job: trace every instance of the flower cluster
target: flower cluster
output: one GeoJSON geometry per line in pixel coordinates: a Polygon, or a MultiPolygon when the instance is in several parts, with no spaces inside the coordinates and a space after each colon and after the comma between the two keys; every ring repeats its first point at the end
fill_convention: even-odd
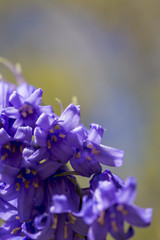
{"type": "Polygon", "coordinates": [[[3,61],[6,66],[10,68],[17,79],[18,87],[10,83],[3,79],[0,83],[0,217],[4,222],[0,228],[0,240],[30,240],[35,239],[44,240],[105,240],[107,235],[111,234],[113,238],[118,240],[131,238],[134,235],[133,226],[145,227],[150,224],[152,216],[152,209],[143,209],[133,204],[136,194],[136,180],[132,177],[128,178],[125,182],[120,178],[107,170],[103,174],[101,164],[114,167],[120,167],[123,162],[123,151],[110,147],[101,144],[104,129],[97,124],[91,124],[89,129],[85,128],[80,122],[80,106],[70,104],[58,117],[53,111],[52,106],[44,105],[41,102],[43,91],[32,86],[26,83],[21,75],[20,71],[9,62],[3,61]],[[86,177],[92,177],[90,181],[90,186],[85,189],[81,189],[78,184],[75,175],[86,177]],[[129,225],[128,230],[125,230],[124,225],[126,221],[129,225]],[[74,170],[69,172],[68,162],[74,170]]]}

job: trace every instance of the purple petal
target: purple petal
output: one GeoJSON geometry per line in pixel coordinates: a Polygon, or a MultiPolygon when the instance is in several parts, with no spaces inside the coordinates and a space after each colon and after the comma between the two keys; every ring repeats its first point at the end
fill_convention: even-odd
{"type": "Polygon", "coordinates": [[[118,200],[119,198],[118,202],[121,203],[125,203],[130,204],[134,202],[136,195],[136,179],[133,177],[129,177],[125,182],[125,184],[121,191],[118,194],[118,200]]]}
{"type": "Polygon", "coordinates": [[[83,151],[80,157],[78,158],[75,157],[70,160],[72,166],[74,170],[80,174],[80,175],[84,176],[89,177],[93,174],[95,174],[101,172],[102,168],[98,161],[96,161],[93,159],[92,158],[90,159],[90,156],[87,155],[87,152],[83,151]],[[89,158],[90,160],[88,160],[89,158]],[[88,159],[87,158],[88,156],[88,159]]]}
{"type": "Polygon", "coordinates": [[[0,218],[4,220],[5,221],[6,221],[12,216],[16,214],[17,214],[17,212],[16,208],[6,201],[5,201],[0,198],[0,218]]]}
{"type": "Polygon", "coordinates": [[[115,239],[120,240],[118,239],[122,240],[126,240],[131,238],[134,234],[134,229],[130,226],[127,231],[128,232],[124,232],[124,229],[123,231],[119,231],[119,228],[118,231],[113,231],[113,228],[110,233],[111,233],[111,236],[115,239]]]}
{"type": "Polygon", "coordinates": [[[8,107],[3,110],[4,115],[5,115],[10,118],[16,119],[20,117],[20,115],[19,110],[13,107],[8,107]]]}
{"type": "Polygon", "coordinates": [[[15,237],[7,238],[7,240],[26,240],[26,236],[23,237],[19,236],[13,236],[15,237]]]}
{"type": "Polygon", "coordinates": [[[109,229],[108,230],[107,220],[106,222],[104,218],[104,222],[100,224],[98,221],[95,221],[91,227],[89,229],[87,237],[88,240],[106,240],[107,233],[109,229]]]}
{"type": "Polygon", "coordinates": [[[124,205],[125,207],[125,211],[129,212],[128,213],[127,215],[126,213],[124,217],[127,222],[138,227],[146,227],[150,225],[152,218],[152,209],[150,208],[144,209],[137,206],[131,206],[126,204],[124,205]]]}
{"type": "Polygon", "coordinates": [[[37,233],[32,233],[28,232],[26,227],[26,223],[24,222],[22,225],[22,229],[23,233],[31,239],[40,239],[38,240],[42,239],[40,238],[41,234],[41,231],[35,232],[37,233]]]}
{"type": "Polygon", "coordinates": [[[70,240],[71,240],[73,235],[73,231],[70,223],[66,224],[65,221],[65,216],[64,214],[60,214],[59,216],[58,214],[58,219],[56,232],[55,239],[60,240],[65,240],[63,239],[70,240]],[[63,230],[66,229],[66,231],[63,230]]]}
{"type": "Polygon", "coordinates": [[[11,90],[9,87],[10,86],[2,81],[0,83],[0,97],[1,95],[0,100],[0,109],[2,109],[8,107],[9,103],[9,97],[12,91],[11,90]]]}
{"type": "Polygon", "coordinates": [[[19,127],[16,132],[14,136],[14,140],[15,139],[22,142],[29,144],[31,142],[32,136],[32,128],[28,126],[24,127],[19,127]]]}
{"type": "Polygon", "coordinates": [[[44,113],[48,114],[52,114],[53,116],[53,109],[51,105],[46,105],[42,106],[39,106],[38,110],[40,114],[44,113]]]}
{"type": "Polygon", "coordinates": [[[36,126],[37,125],[44,130],[48,131],[49,129],[52,125],[54,121],[54,118],[45,113],[42,113],[36,122],[36,126]]]}
{"type": "Polygon", "coordinates": [[[62,164],[57,161],[51,160],[46,160],[44,163],[40,164],[37,166],[36,165],[36,170],[38,173],[39,177],[43,180],[44,180],[56,172],[62,165],[62,164]]]}
{"type": "Polygon", "coordinates": [[[80,119],[80,107],[78,106],[73,105],[75,104],[70,104],[64,111],[59,118],[59,125],[60,125],[64,128],[66,132],[68,132],[72,130],[76,127],[78,126],[80,119]]]}
{"type": "Polygon", "coordinates": [[[46,200],[46,191],[44,182],[40,181],[37,181],[39,186],[40,187],[36,188],[35,193],[34,202],[34,206],[35,208],[38,207],[42,206],[46,200]]]}
{"type": "Polygon", "coordinates": [[[35,141],[36,145],[43,147],[45,147],[46,146],[47,132],[39,127],[36,127],[34,131],[34,133],[35,141]]]}
{"type": "Polygon", "coordinates": [[[61,144],[54,144],[54,146],[51,150],[54,157],[58,160],[59,160],[64,163],[67,163],[69,159],[71,159],[73,156],[74,152],[73,148],[64,142],[59,143],[61,144]]]}
{"type": "Polygon", "coordinates": [[[103,164],[110,166],[118,167],[122,166],[123,162],[123,158],[124,152],[120,150],[110,147],[102,145],[98,146],[97,144],[96,146],[96,150],[100,152],[98,154],[94,154],[94,159],[98,161],[103,164]]]}
{"type": "Polygon", "coordinates": [[[33,182],[29,182],[29,188],[26,188],[24,183],[20,185],[20,190],[18,192],[18,212],[20,219],[20,221],[27,221],[29,220],[31,216],[32,210],[34,203],[35,188],[32,183],[33,182]]]}
{"type": "Polygon", "coordinates": [[[87,199],[89,198],[86,196],[84,196],[83,199],[82,208],[80,212],[81,213],[76,214],[76,216],[84,217],[83,218],[86,224],[91,225],[96,219],[99,213],[98,208],[97,210],[97,205],[95,201],[91,199],[87,199]]]}
{"type": "Polygon", "coordinates": [[[84,130],[82,126],[80,126],[76,128],[70,132],[66,135],[66,142],[70,145],[76,148],[81,149],[83,148],[83,142],[85,138],[85,135],[84,130]]]}
{"type": "Polygon", "coordinates": [[[15,192],[15,189],[13,184],[7,184],[4,189],[1,189],[0,192],[0,198],[5,199],[3,200],[9,201],[15,199],[17,196],[17,192],[15,192]]]}
{"type": "Polygon", "coordinates": [[[43,90],[39,88],[40,89],[35,90],[26,100],[26,102],[28,102],[33,105],[35,106],[39,106],[39,105],[41,102],[43,91],[43,90]]]}
{"type": "Polygon", "coordinates": [[[87,236],[89,226],[88,225],[84,223],[83,219],[81,217],[77,217],[74,224],[72,224],[72,227],[73,231],[74,231],[79,234],[83,236],[87,236]]]}
{"type": "Polygon", "coordinates": [[[36,89],[35,87],[25,82],[26,83],[24,83],[17,87],[17,89],[16,89],[19,94],[25,98],[29,97],[36,89]]]}
{"type": "Polygon", "coordinates": [[[7,165],[3,163],[3,165],[1,162],[0,169],[0,179],[1,181],[5,181],[6,183],[11,184],[14,182],[17,176],[19,171],[20,171],[20,168],[13,167],[9,165],[7,165]]]}
{"type": "Polygon", "coordinates": [[[91,124],[90,127],[91,128],[88,134],[88,138],[87,140],[92,142],[98,145],[101,143],[102,138],[104,130],[103,129],[100,125],[96,124],[91,124]]]}
{"type": "Polygon", "coordinates": [[[1,128],[0,131],[0,145],[2,145],[6,143],[11,140],[11,138],[3,128],[1,128]]]}
{"type": "Polygon", "coordinates": [[[96,198],[97,204],[97,208],[100,210],[106,209],[108,208],[115,203],[116,200],[115,195],[116,189],[114,184],[113,183],[106,180],[107,181],[100,181],[98,185],[98,188],[96,189],[94,193],[94,197],[96,198]]]}
{"type": "Polygon", "coordinates": [[[23,125],[23,119],[21,118],[17,118],[14,122],[11,128],[11,131],[12,129],[15,133],[17,129],[17,128],[23,125]]]}
{"type": "Polygon", "coordinates": [[[53,207],[52,205],[50,209],[51,213],[66,213],[71,211],[70,205],[66,196],[64,195],[54,195],[52,201],[53,199],[53,207]]]}
{"type": "Polygon", "coordinates": [[[20,108],[24,103],[25,102],[25,98],[20,95],[15,91],[11,94],[11,95],[9,99],[10,103],[16,108],[20,108]]]}
{"type": "Polygon", "coordinates": [[[45,148],[40,148],[37,150],[33,151],[33,149],[27,148],[26,147],[23,151],[23,156],[25,160],[26,161],[30,161],[32,163],[38,163],[38,162],[46,157],[46,148],[44,147],[45,148]]]}

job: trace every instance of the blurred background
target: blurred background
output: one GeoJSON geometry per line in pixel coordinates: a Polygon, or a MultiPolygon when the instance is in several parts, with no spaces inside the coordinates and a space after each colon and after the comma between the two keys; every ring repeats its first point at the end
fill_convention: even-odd
{"type": "MultiPolygon", "coordinates": [[[[160,1],[156,0],[130,0],[78,0],[74,1],[52,0],[28,0],[24,1],[18,0],[11,1],[7,0],[0,0],[0,56],[7,58],[13,63],[20,62],[23,70],[23,75],[29,83],[44,90],[43,101],[47,104],[52,104],[56,114],[60,113],[59,104],[55,101],[55,97],[60,98],[65,108],[71,101],[73,95],[77,96],[81,109],[82,121],[88,129],[91,122],[98,123],[106,129],[103,140],[103,144],[125,150],[124,166],[116,170],[112,167],[111,171],[124,179],[128,176],[133,175],[138,179],[138,191],[136,203],[142,207],[153,207],[154,211],[152,226],[146,229],[136,229],[135,239],[160,240],[160,189],[159,185],[160,153],[160,69],[159,65],[160,59],[160,17],[159,13],[160,1]]],[[[14,78],[4,67],[0,67],[0,72],[9,80],[14,78]]],[[[87,185],[87,181],[81,185],[87,185]]]]}

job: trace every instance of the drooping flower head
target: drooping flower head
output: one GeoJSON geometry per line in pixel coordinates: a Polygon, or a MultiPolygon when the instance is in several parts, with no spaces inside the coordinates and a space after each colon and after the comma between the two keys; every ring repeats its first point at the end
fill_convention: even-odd
{"type": "Polygon", "coordinates": [[[149,209],[144,209],[134,205],[134,201],[136,194],[136,183],[135,178],[131,177],[126,180],[124,186],[117,190],[115,183],[111,181],[103,180],[105,181],[99,181],[98,186],[92,194],[92,198],[84,197],[83,202],[81,213],[83,216],[84,220],[90,227],[88,233],[88,240],[96,240],[98,239],[105,240],[108,233],[110,233],[114,239],[128,239],[134,235],[134,231],[132,226],[142,227],[146,227],[150,225],[152,216],[152,209],[148,208],[149,209]],[[125,233],[124,225],[125,221],[131,225],[125,233]],[[101,232],[101,236],[99,236],[99,232],[101,232]]]}
{"type": "Polygon", "coordinates": [[[23,77],[19,65],[13,65],[7,60],[0,58],[0,62],[10,69],[14,75],[18,86],[10,83],[4,79],[0,83],[0,217],[4,222],[0,228],[0,240],[86,240],[105,240],[107,235],[111,234],[114,239],[120,240],[132,237],[134,233],[133,226],[144,227],[150,225],[152,214],[152,208],[144,209],[134,205],[134,201],[136,194],[136,180],[132,177],[128,178],[125,182],[120,178],[107,169],[102,174],[102,168],[101,164],[114,167],[120,167],[123,163],[123,151],[118,149],[106,146],[101,144],[104,130],[100,125],[91,123],[89,131],[80,121],[80,107],[72,103],[64,110],[61,108],[61,115],[57,116],[53,111],[52,106],[47,106],[42,103],[42,89],[38,89],[28,84],[23,77]],[[90,187],[85,188],[81,188],[77,182],[76,175],[88,178],[92,176],[90,183],[90,187]],[[124,226],[126,221],[130,226],[126,232],[124,226]]]}

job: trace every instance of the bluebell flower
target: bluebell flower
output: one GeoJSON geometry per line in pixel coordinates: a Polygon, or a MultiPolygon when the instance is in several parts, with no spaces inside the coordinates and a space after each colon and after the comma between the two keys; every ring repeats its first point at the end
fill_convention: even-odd
{"type": "Polygon", "coordinates": [[[76,180],[74,177],[68,176],[64,176],[66,177],[57,177],[53,178],[53,180],[56,184],[52,191],[50,187],[50,194],[54,196],[52,197],[53,203],[50,209],[50,211],[57,219],[56,227],[55,225],[57,239],[69,239],[67,240],[73,239],[74,232],[82,236],[86,236],[87,234],[88,229],[88,225],[84,223],[83,219],[81,217],[77,216],[78,211],[79,212],[81,200],[79,194],[77,193],[76,186],[76,180]]]}
{"type": "Polygon", "coordinates": [[[100,181],[98,185],[93,194],[92,198],[84,197],[83,202],[81,213],[83,216],[84,220],[90,227],[88,233],[88,240],[105,240],[108,233],[110,233],[114,239],[120,240],[121,239],[128,239],[133,236],[134,232],[132,226],[142,227],[146,227],[150,225],[152,216],[152,209],[148,208],[149,209],[144,209],[134,205],[134,201],[136,194],[136,183],[135,178],[131,177],[126,180],[124,187],[117,191],[114,183],[106,180],[104,181],[100,181]],[[125,232],[124,227],[124,223],[126,220],[131,226],[129,227],[127,232],[125,232]],[[101,235],[98,233],[101,232],[101,235]]]}
{"type": "Polygon", "coordinates": [[[17,174],[21,168],[22,159],[22,155],[24,147],[30,144],[32,136],[32,128],[28,126],[24,127],[21,127],[17,128],[16,132],[12,138],[2,127],[0,130],[0,178],[7,183],[12,183],[17,175],[17,174]]]}
{"type": "Polygon", "coordinates": [[[77,131],[80,118],[80,109],[72,104],[71,103],[59,117],[51,115],[45,113],[41,114],[36,123],[37,126],[34,131],[34,146],[29,147],[24,149],[23,154],[25,164],[29,165],[35,168],[37,172],[38,172],[42,179],[44,179],[55,173],[63,164],[67,163],[69,159],[73,157],[75,150],[74,152],[75,147],[80,146],[80,137],[78,137],[77,131]]]}
{"type": "Polygon", "coordinates": [[[100,164],[101,163],[110,166],[120,167],[122,165],[123,161],[123,151],[113,148],[105,146],[100,144],[103,134],[103,128],[97,124],[91,124],[90,127],[90,131],[86,133],[86,134],[80,148],[77,148],[76,151],[75,155],[70,161],[73,168],[76,172],[83,176],[89,177],[93,174],[95,174],[101,172],[102,168],[100,164]]]}
{"type": "MultiPolygon", "coordinates": [[[[69,159],[73,156],[74,152],[72,145],[77,144],[73,141],[74,130],[78,125],[79,124],[80,116],[80,109],[73,104],[70,104],[64,111],[61,115],[60,117],[55,117],[57,116],[52,117],[44,113],[39,117],[36,123],[37,126],[34,131],[35,143],[42,148],[38,151],[43,151],[46,157],[51,156],[52,156],[52,159],[58,160],[63,163],[67,163],[69,159]],[[71,142],[72,140],[72,144],[70,144],[71,142]]],[[[39,160],[40,159],[41,155],[39,155],[39,160]]]]}
{"type": "Polygon", "coordinates": [[[9,99],[9,101],[12,106],[13,107],[8,107],[3,110],[3,115],[4,113],[7,117],[15,120],[12,126],[13,129],[17,129],[20,126],[29,126],[33,128],[35,127],[35,123],[41,113],[45,112],[51,114],[53,113],[52,107],[50,106],[40,106],[41,101],[42,97],[42,93],[43,93],[42,89],[36,89],[31,95],[26,98],[19,94],[18,93],[17,91],[14,91],[11,95],[9,99]]]}

